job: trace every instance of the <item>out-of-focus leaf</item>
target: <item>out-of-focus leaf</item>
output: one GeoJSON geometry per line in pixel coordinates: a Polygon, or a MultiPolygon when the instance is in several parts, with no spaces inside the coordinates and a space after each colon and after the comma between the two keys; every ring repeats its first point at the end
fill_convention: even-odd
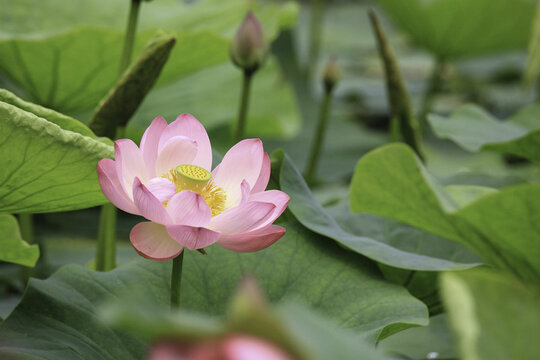
{"type": "Polygon", "coordinates": [[[39,247],[36,245],[30,245],[24,241],[21,237],[17,220],[12,215],[0,214],[0,261],[10,262],[26,266],[33,267],[38,259],[39,257],[39,247]]]}
{"type": "MultiPolygon", "coordinates": [[[[113,156],[113,147],[100,140],[61,127],[54,123],[4,102],[0,102],[0,151],[3,155],[0,159],[0,212],[16,213],[31,212],[46,212],[79,209],[103,204],[107,201],[102,193],[97,180],[96,164],[100,159],[113,156]]],[[[80,124],[75,120],[64,119],[71,130],[79,129],[80,124]]]]}
{"type": "Polygon", "coordinates": [[[437,136],[452,140],[465,149],[473,152],[484,150],[494,151],[522,156],[536,162],[540,162],[540,122],[538,118],[540,114],[540,105],[532,105],[522,110],[505,122],[500,122],[482,109],[474,105],[465,105],[453,113],[447,118],[437,115],[429,115],[429,121],[437,136]]]}
{"type": "Polygon", "coordinates": [[[457,351],[454,338],[448,323],[446,314],[430,317],[430,325],[423,327],[417,327],[405,330],[386,339],[379,343],[378,347],[383,350],[392,354],[406,356],[406,359],[422,360],[429,359],[457,359],[457,351]]]}
{"type": "MultiPolygon", "coordinates": [[[[263,335],[250,331],[250,323],[236,324],[232,330],[226,322],[220,321],[203,315],[184,311],[173,313],[163,309],[142,308],[123,301],[107,306],[102,316],[113,326],[135,335],[154,341],[161,339],[177,340],[180,344],[205,339],[214,339],[226,335],[227,331],[247,335],[252,335],[268,341],[295,355],[294,359],[305,360],[323,360],[332,359],[355,360],[361,355],[363,360],[381,360],[387,358],[378,353],[370,346],[359,340],[354,333],[340,328],[327,319],[312,311],[297,304],[285,303],[266,311],[271,317],[272,323],[280,328],[280,334],[269,334],[268,338],[263,335]],[[283,341],[276,341],[276,337],[280,337],[283,341]]],[[[258,320],[258,314],[253,314],[245,319],[253,324],[258,320]]]]}
{"type": "Polygon", "coordinates": [[[412,0],[408,1],[394,0],[377,0],[382,6],[398,24],[401,28],[405,30],[414,42],[433,53],[436,57],[449,60],[487,54],[491,53],[525,48],[529,37],[534,11],[534,2],[527,0],[477,0],[473,1],[465,0],[412,0]]]}
{"type": "Polygon", "coordinates": [[[478,265],[478,259],[462,246],[391,220],[367,214],[351,214],[347,205],[336,206],[328,212],[314,199],[302,176],[290,160],[283,152],[277,151],[272,154],[274,161],[280,162],[279,183],[282,190],[289,194],[290,198],[289,208],[299,221],[305,226],[311,230],[334,240],[352,250],[379,262],[396,267],[415,270],[453,270],[464,269],[478,265]]]}
{"type": "MultiPolygon", "coordinates": [[[[135,116],[129,123],[135,126],[130,131],[137,131],[139,136],[150,121],[158,115],[163,116],[171,121],[179,115],[179,111],[191,113],[199,119],[207,128],[211,128],[232,123],[237,118],[237,105],[240,100],[240,90],[242,78],[242,73],[231,64],[223,64],[186,76],[179,80],[156,89],[150,93],[135,116]]],[[[253,78],[253,83],[247,127],[247,132],[249,136],[289,137],[298,132],[300,125],[300,117],[290,84],[284,81],[275,62],[270,58],[253,78]]]]}
{"type": "Polygon", "coordinates": [[[391,144],[375,150],[365,156],[358,162],[351,186],[350,203],[352,211],[371,213],[392,218],[420,228],[451,240],[464,244],[490,263],[512,272],[521,278],[538,282],[540,278],[540,214],[540,184],[521,185],[503,189],[497,192],[483,191],[474,193],[477,200],[462,202],[462,208],[427,172],[420,161],[408,147],[398,144],[391,144]]]}
{"type": "Polygon", "coordinates": [[[465,206],[484,196],[490,194],[495,193],[498,191],[492,188],[480,186],[462,185],[449,185],[444,188],[445,190],[450,196],[458,205],[460,208],[465,206]]]}
{"type": "Polygon", "coordinates": [[[490,359],[495,360],[518,359],[533,359],[540,358],[540,345],[538,341],[538,334],[540,330],[540,289],[536,286],[527,285],[506,274],[486,269],[475,269],[470,271],[455,273],[444,273],[441,277],[442,293],[457,340],[462,359],[467,360],[490,359]]]}
{"type": "MultiPolygon", "coordinates": [[[[155,0],[148,4],[143,4],[144,8],[140,15],[138,28],[142,31],[155,28],[157,23],[161,29],[180,32],[187,30],[210,30],[231,38],[248,9],[255,11],[257,16],[261,21],[264,27],[266,35],[271,39],[275,38],[281,27],[292,27],[296,22],[296,16],[298,12],[298,5],[291,1],[279,4],[269,2],[257,4],[244,0],[201,0],[190,4],[173,0],[155,0]]],[[[7,10],[0,14],[0,36],[6,38],[19,35],[30,36],[62,32],[83,25],[98,27],[106,27],[119,30],[125,30],[125,24],[130,4],[122,0],[74,0],[67,3],[62,0],[49,0],[45,2],[38,0],[0,0],[0,7],[7,10]]]]}
{"type": "MultiPolygon", "coordinates": [[[[34,102],[65,112],[87,111],[98,103],[116,83],[118,67],[124,35],[124,28],[129,4],[124,1],[78,0],[66,3],[62,1],[2,0],[0,6],[10,18],[5,24],[0,21],[0,69],[19,85],[34,102]],[[51,22],[46,14],[54,14],[51,22]]],[[[168,83],[207,67],[229,61],[228,50],[229,40],[246,12],[251,6],[251,2],[243,0],[207,0],[191,4],[177,2],[155,1],[145,5],[141,15],[140,30],[137,35],[134,53],[139,53],[154,31],[156,24],[167,31],[175,32],[178,42],[157,84],[168,83]]],[[[269,39],[275,38],[282,27],[291,27],[296,17],[297,7],[291,3],[254,6],[254,10],[262,23],[269,39]]]]}
{"type": "MultiPolygon", "coordinates": [[[[285,300],[309,304],[343,326],[372,341],[385,328],[392,325],[410,326],[427,324],[426,307],[400,286],[391,284],[382,278],[372,263],[292,223],[286,223],[286,236],[269,248],[255,253],[243,254],[228,251],[216,245],[207,248],[208,255],[204,256],[196,252],[188,252],[184,259],[181,303],[183,308],[214,315],[223,314],[231,294],[235,292],[239,280],[246,274],[252,273],[260,282],[261,287],[272,303],[285,300]]],[[[159,262],[140,259],[106,273],[99,273],[74,265],[67,266],[46,280],[31,279],[30,284],[20,304],[0,326],[0,357],[7,358],[11,357],[43,359],[101,359],[105,358],[124,359],[139,359],[144,351],[144,346],[139,340],[114,332],[97,320],[96,305],[120,296],[149,298],[157,306],[169,307],[170,277],[170,262],[159,262]]]]}
{"type": "Polygon", "coordinates": [[[150,41],[134,64],[129,67],[117,84],[109,93],[106,98],[102,101],[92,119],[89,126],[97,135],[115,138],[116,129],[120,126],[124,127],[137,109],[158,78],[163,68],[176,41],[174,36],[159,32],[150,41]]]}

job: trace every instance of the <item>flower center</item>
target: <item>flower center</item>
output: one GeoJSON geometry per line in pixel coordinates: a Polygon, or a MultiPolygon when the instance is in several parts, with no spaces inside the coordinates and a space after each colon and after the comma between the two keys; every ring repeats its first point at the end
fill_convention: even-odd
{"type": "Polygon", "coordinates": [[[187,164],[183,164],[171,170],[165,177],[167,178],[176,186],[177,192],[188,190],[199,193],[203,198],[210,208],[213,216],[219,215],[221,213],[225,210],[226,194],[224,190],[215,184],[212,180],[212,176],[210,172],[203,168],[195,165],[187,164]]]}
{"type": "Polygon", "coordinates": [[[179,166],[176,168],[178,183],[183,190],[189,190],[200,193],[211,179],[212,177],[210,172],[200,167],[193,165],[188,164],[184,164],[179,166]]]}

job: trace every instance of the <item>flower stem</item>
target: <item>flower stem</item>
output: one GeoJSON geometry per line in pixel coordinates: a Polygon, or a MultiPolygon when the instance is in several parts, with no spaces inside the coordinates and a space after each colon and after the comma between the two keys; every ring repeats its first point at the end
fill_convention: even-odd
{"type": "Polygon", "coordinates": [[[116,221],[117,209],[113,204],[109,203],[102,206],[101,210],[98,237],[98,239],[95,268],[98,271],[109,271],[115,268],[116,262],[115,260],[116,256],[116,221]]]}
{"type": "Polygon", "coordinates": [[[307,168],[305,175],[306,182],[309,184],[313,183],[324,139],[324,135],[326,131],[331,105],[332,91],[325,91],[323,102],[322,102],[319,115],[318,123],[315,135],[315,138],[312,144],[308,163],[307,168]]]}
{"type": "Polygon", "coordinates": [[[309,81],[315,71],[317,63],[319,58],[320,48],[322,36],[322,30],[325,6],[326,0],[312,0],[310,8],[311,12],[310,19],[309,44],[308,63],[306,71],[309,81]]]}
{"type": "Polygon", "coordinates": [[[137,24],[139,15],[141,0],[132,0],[131,2],[126,31],[121,61],[119,70],[120,76],[127,69],[131,61],[132,56],[137,24]]]}
{"type": "Polygon", "coordinates": [[[251,80],[254,72],[252,71],[244,70],[243,75],[243,82],[239,112],[237,125],[235,133],[235,143],[243,139],[245,134],[246,121],[249,104],[249,100],[251,84],[251,80]]]}
{"type": "MultiPolygon", "coordinates": [[[[101,207],[95,265],[96,271],[111,271],[116,265],[116,224],[117,210],[110,202],[101,207]]],[[[140,5],[142,0],[132,0],[131,3],[123,49],[119,71],[120,77],[128,67],[131,61],[139,13],[140,5]]],[[[124,136],[125,127],[117,127],[114,138],[118,139],[124,136]]]]}
{"type": "MultiPolygon", "coordinates": [[[[33,244],[35,242],[34,235],[34,229],[33,214],[26,213],[22,214],[18,214],[18,221],[22,239],[29,244],[33,244]]],[[[27,283],[32,274],[33,270],[31,267],[23,267],[22,271],[23,279],[24,283],[27,283]]],[[[40,252],[42,256],[43,254],[42,249],[40,246],[40,252]]]]}
{"type": "Polygon", "coordinates": [[[184,255],[184,251],[182,251],[177,257],[172,260],[171,286],[171,309],[178,309],[180,306],[180,295],[182,272],[183,259],[184,255]]]}
{"type": "Polygon", "coordinates": [[[34,244],[34,233],[33,214],[25,213],[18,215],[19,224],[21,232],[21,236],[23,240],[30,244],[34,244]]]}

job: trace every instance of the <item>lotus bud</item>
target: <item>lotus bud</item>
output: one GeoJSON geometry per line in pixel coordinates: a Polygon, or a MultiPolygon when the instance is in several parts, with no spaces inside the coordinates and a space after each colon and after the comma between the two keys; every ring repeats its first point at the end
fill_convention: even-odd
{"type": "Polygon", "coordinates": [[[252,276],[248,276],[243,279],[240,285],[231,305],[230,311],[237,316],[251,316],[248,314],[256,313],[261,315],[267,307],[267,302],[258,285],[256,279],[252,276]]]}
{"type": "Polygon", "coordinates": [[[252,72],[256,71],[266,58],[268,51],[268,44],[264,36],[261,24],[251,11],[247,13],[247,14],[244,20],[238,29],[236,35],[231,44],[230,53],[231,59],[234,64],[240,68],[248,72],[252,72]]]}
{"type": "Polygon", "coordinates": [[[326,92],[331,92],[339,80],[340,75],[338,66],[337,65],[337,59],[333,56],[328,62],[325,68],[323,78],[324,87],[326,92]]]}

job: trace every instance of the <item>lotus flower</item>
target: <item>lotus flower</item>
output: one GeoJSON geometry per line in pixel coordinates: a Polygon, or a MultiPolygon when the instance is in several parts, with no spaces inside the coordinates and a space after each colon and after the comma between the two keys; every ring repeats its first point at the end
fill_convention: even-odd
{"type": "Polygon", "coordinates": [[[97,167],[100,186],[106,197],[117,207],[132,214],[141,215],[151,221],[138,223],[130,233],[131,243],[141,256],[156,260],[167,260],[177,257],[186,246],[189,250],[201,249],[216,242],[224,248],[239,252],[252,252],[268,247],[284,235],[286,229],[272,224],[287,207],[289,196],[278,190],[265,191],[270,175],[270,161],[260,139],[247,139],[239,142],[228,151],[220,164],[211,173],[212,151],[208,136],[204,128],[196,118],[188,114],[182,114],[170,125],[161,117],[156,118],[144,133],[139,149],[129,138],[115,141],[115,160],[107,159],[100,160],[97,167]]]}

